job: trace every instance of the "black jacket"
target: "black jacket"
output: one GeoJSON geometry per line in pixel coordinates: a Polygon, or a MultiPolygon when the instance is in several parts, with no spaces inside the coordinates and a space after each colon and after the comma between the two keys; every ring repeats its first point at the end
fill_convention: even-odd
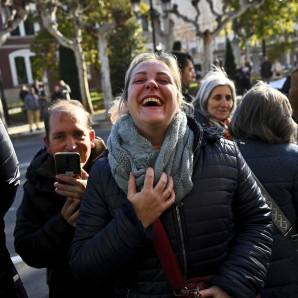
{"type": "Polygon", "coordinates": [[[12,298],[16,298],[17,296],[12,275],[12,265],[9,253],[6,247],[6,239],[4,229],[5,229],[4,216],[14,202],[16,192],[20,182],[20,176],[17,157],[10,138],[0,118],[0,187],[1,191],[0,208],[0,297],[12,298]]]}
{"type": "MultiPolygon", "coordinates": [[[[189,125],[195,134],[193,179],[194,185],[190,193],[180,202],[172,206],[162,214],[161,219],[185,278],[216,274],[213,282],[234,297],[254,297],[263,285],[271,252],[272,230],[271,213],[235,143],[216,136],[210,128],[203,135],[194,119],[189,119],[189,125]]],[[[78,220],[75,234],[69,257],[69,263],[77,279],[95,284],[100,281],[106,281],[118,276],[129,290],[128,297],[175,297],[151,241],[154,236],[152,225],[145,230],[137,217],[132,206],[126,196],[117,185],[111,173],[108,159],[102,158],[93,165],[78,220]]]]}
{"type": "MultiPolygon", "coordinates": [[[[16,251],[28,265],[37,268],[47,268],[47,281],[50,292],[50,297],[96,297],[99,288],[88,289],[81,283],[75,280],[67,263],[67,256],[74,233],[75,229],[65,221],[61,213],[61,210],[65,202],[65,198],[57,194],[54,189],[55,175],[55,168],[53,156],[48,154],[45,147],[37,153],[30,165],[26,174],[26,181],[24,185],[24,195],[20,206],[17,212],[17,220],[14,233],[15,239],[15,247],[16,251]],[[91,291],[95,292],[94,296],[91,291]]],[[[97,139],[95,148],[92,149],[90,158],[84,168],[88,172],[89,172],[95,160],[101,157],[103,151],[106,147],[102,140],[97,139]]]]}
{"type": "MultiPolygon", "coordinates": [[[[240,150],[248,164],[263,185],[282,210],[291,223],[298,231],[298,146],[294,144],[271,144],[256,140],[240,139],[245,144],[240,146],[240,150]]],[[[261,297],[268,298],[275,298],[279,297],[286,298],[298,297],[298,257],[295,246],[288,237],[283,237],[276,227],[274,227],[272,253],[268,271],[265,282],[265,287],[262,293],[261,297]]]]}

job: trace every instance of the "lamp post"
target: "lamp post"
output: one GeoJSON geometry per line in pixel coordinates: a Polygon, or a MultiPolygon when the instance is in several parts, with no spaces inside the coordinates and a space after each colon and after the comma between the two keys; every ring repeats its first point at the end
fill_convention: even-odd
{"type": "MultiPolygon", "coordinates": [[[[155,33],[154,18],[155,18],[153,6],[152,0],[149,1],[150,7],[150,16],[151,20],[152,34],[153,52],[156,52],[156,42],[155,33]]],[[[138,16],[138,15],[140,11],[140,0],[131,0],[132,9],[134,13],[138,16]]]]}

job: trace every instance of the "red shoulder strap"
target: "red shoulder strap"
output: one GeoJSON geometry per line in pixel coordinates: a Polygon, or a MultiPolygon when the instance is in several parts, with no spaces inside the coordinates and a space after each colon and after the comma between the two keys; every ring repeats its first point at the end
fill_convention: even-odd
{"type": "Polygon", "coordinates": [[[172,248],[167,236],[160,220],[161,219],[157,219],[153,225],[155,233],[155,237],[153,240],[154,245],[159,257],[167,276],[169,281],[171,285],[174,290],[179,290],[185,288],[185,282],[180,268],[175,255],[172,248]]]}

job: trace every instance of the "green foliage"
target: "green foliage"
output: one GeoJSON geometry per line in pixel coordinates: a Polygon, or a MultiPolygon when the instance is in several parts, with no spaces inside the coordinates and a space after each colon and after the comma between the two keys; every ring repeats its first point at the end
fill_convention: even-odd
{"type": "Polygon", "coordinates": [[[179,39],[179,41],[175,41],[173,44],[173,51],[182,51],[182,43],[179,39]]]}
{"type": "Polygon", "coordinates": [[[62,46],[59,46],[59,61],[60,79],[64,80],[66,84],[70,85],[71,91],[71,98],[81,101],[81,96],[78,77],[78,72],[75,59],[74,52],[70,49],[66,48],[62,46]]]}
{"type": "Polygon", "coordinates": [[[236,75],[237,70],[236,66],[235,59],[229,39],[226,39],[226,46],[225,63],[224,68],[230,79],[234,79],[236,75]]]}
{"type": "Polygon", "coordinates": [[[237,19],[238,25],[238,30],[244,38],[250,39],[251,43],[255,43],[257,41],[261,41],[265,39],[274,43],[278,37],[283,36],[287,39],[290,36],[295,34],[294,26],[296,21],[298,17],[298,2],[295,0],[265,0],[264,4],[257,9],[249,9],[242,15],[237,19]]]}
{"type": "Polygon", "coordinates": [[[295,45],[293,41],[291,40],[287,41],[279,42],[274,43],[268,51],[268,57],[270,61],[272,61],[279,57],[282,54],[280,53],[285,53],[295,49],[295,45]]]}
{"type": "Polygon", "coordinates": [[[124,27],[117,27],[108,37],[109,48],[108,53],[109,53],[110,73],[113,94],[116,95],[123,91],[122,90],[124,86],[124,81],[125,73],[132,59],[138,54],[145,51],[144,42],[142,34],[142,30],[137,22],[135,17],[131,17],[126,23],[124,27]]]}
{"type": "Polygon", "coordinates": [[[57,43],[55,39],[49,34],[47,30],[42,30],[37,33],[29,49],[35,54],[34,59],[31,60],[31,66],[36,79],[41,80],[45,71],[51,71],[51,76],[52,74],[53,79],[58,79],[59,74],[58,69],[58,62],[56,58],[56,51],[57,43]]]}

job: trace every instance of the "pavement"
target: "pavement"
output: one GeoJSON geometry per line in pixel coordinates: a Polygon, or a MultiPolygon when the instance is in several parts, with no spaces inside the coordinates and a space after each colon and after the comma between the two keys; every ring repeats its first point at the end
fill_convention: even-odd
{"type": "MultiPolygon", "coordinates": [[[[45,136],[45,132],[44,123],[42,120],[39,124],[40,130],[36,130],[35,125],[34,123],[33,126],[33,132],[30,132],[29,125],[30,124],[25,123],[21,123],[10,125],[7,126],[8,133],[12,141],[26,139],[34,137],[41,137],[45,136]]],[[[112,126],[110,120],[106,119],[105,111],[103,111],[103,112],[92,115],[92,124],[93,128],[107,128],[112,126]]]]}

